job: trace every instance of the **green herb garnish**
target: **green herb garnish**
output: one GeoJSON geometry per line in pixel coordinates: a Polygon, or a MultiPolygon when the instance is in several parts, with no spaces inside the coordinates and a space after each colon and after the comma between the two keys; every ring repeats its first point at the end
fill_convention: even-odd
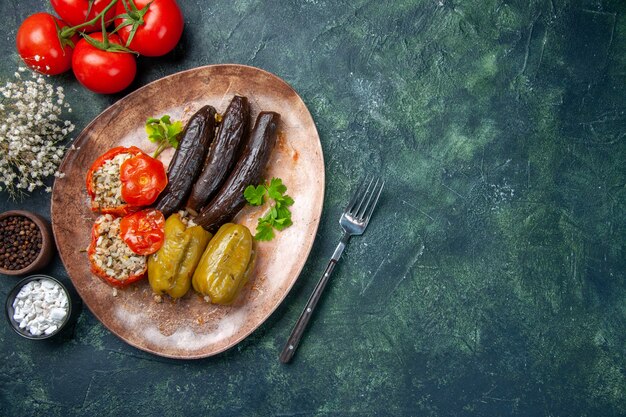
{"type": "Polygon", "coordinates": [[[259,206],[263,204],[264,200],[264,196],[267,192],[265,185],[260,185],[256,187],[250,184],[244,191],[244,196],[249,204],[253,206],[259,206]]]}
{"type": "Polygon", "coordinates": [[[177,148],[179,143],[178,139],[183,129],[182,121],[178,121],[170,122],[170,115],[163,115],[160,119],[149,117],[146,122],[145,128],[148,135],[148,139],[154,143],[159,144],[153,155],[154,158],[158,157],[162,151],[169,147],[177,148]]]}
{"type": "Polygon", "coordinates": [[[259,218],[256,230],[255,239],[261,241],[268,241],[273,239],[275,235],[274,229],[281,231],[292,225],[291,212],[288,207],[293,205],[294,201],[289,195],[283,194],[288,190],[280,178],[272,178],[269,185],[261,184],[257,186],[249,185],[244,191],[244,196],[250,205],[257,206],[264,204],[266,195],[272,201],[270,209],[263,217],[259,218]]]}

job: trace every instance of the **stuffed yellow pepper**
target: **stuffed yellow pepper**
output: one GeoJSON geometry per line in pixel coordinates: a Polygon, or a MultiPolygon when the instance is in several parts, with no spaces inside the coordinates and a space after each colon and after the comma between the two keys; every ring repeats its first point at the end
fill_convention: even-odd
{"type": "Polygon", "coordinates": [[[216,304],[229,304],[233,302],[247,281],[254,264],[253,238],[248,228],[238,224],[227,223],[220,227],[213,239],[209,242],[193,275],[192,282],[193,288],[200,293],[210,298],[210,302],[216,304]]]}
{"type": "Polygon", "coordinates": [[[158,294],[167,294],[174,298],[179,298],[185,295],[191,286],[191,279],[203,253],[212,236],[211,233],[198,226],[187,227],[177,213],[170,216],[165,223],[165,239],[162,248],[148,258],[148,280],[154,292],[158,294]]]}

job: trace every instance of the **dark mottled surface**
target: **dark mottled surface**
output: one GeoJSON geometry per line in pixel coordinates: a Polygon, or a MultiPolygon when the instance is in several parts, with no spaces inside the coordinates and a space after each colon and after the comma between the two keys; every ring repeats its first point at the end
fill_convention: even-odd
{"type": "MultiPolygon", "coordinates": [[[[47,344],[21,340],[5,325],[0,327],[0,414],[7,416],[36,415],[265,415],[574,416],[617,416],[626,414],[626,216],[626,99],[626,6],[620,0],[518,0],[340,1],[180,1],[187,22],[184,38],[176,50],[164,58],[140,60],[140,74],[132,89],[176,71],[206,64],[234,62],[258,66],[282,77],[300,93],[317,123],[326,159],[327,190],[319,237],[302,275],[285,302],[265,324],[238,346],[216,357],[195,361],[166,360],[136,350],[109,333],[86,309],[79,315],[72,337],[47,344]],[[340,234],[336,223],[349,189],[366,169],[384,173],[389,185],[367,235],[351,242],[292,366],[280,365],[277,355],[340,234]]],[[[19,22],[31,12],[50,8],[42,1],[2,1],[0,11],[6,22],[0,42],[0,74],[4,82],[19,64],[12,42],[19,22]]],[[[67,75],[52,80],[66,88],[79,129],[120,96],[94,96],[67,75]]],[[[49,217],[49,195],[37,194],[21,202],[10,202],[3,193],[0,209],[29,208],[49,217]]],[[[69,281],[58,258],[47,272],[69,281]]],[[[17,278],[2,276],[0,292],[4,297],[17,278]]]]}

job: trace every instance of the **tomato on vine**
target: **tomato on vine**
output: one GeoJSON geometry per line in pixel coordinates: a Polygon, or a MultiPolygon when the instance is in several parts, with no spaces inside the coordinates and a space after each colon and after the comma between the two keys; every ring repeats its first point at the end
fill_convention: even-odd
{"type": "Polygon", "coordinates": [[[176,0],[118,0],[116,11],[118,17],[115,21],[116,30],[124,42],[125,46],[145,56],[162,56],[174,49],[181,37],[184,25],[184,19],[176,0]]]}
{"type": "MultiPolygon", "coordinates": [[[[72,26],[80,25],[94,19],[98,15],[113,1],[118,0],[50,0],[51,4],[57,14],[66,22],[72,26]]],[[[104,13],[104,19],[107,23],[115,17],[115,7],[111,7],[104,13]]],[[[93,32],[100,29],[100,24],[99,22],[82,27],[81,30],[87,32],[93,32]]]]}
{"type": "Polygon", "coordinates": [[[120,38],[114,34],[104,34],[100,31],[90,35],[86,35],[77,43],[72,60],[72,68],[76,77],[81,84],[93,92],[104,94],[111,94],[121,91],[130,85],[136,76],[136,58],[128,49],[123,47],[120,38]]]}
{"type": "Polygon", "coordinates": [[[27,18],[18,29],[16,44],[19,55],[30,68],[48,75],[59,74],[72,68],[77,79],[85,87],[97,93],[108,94],[119,92],[131,84],[136,74],[136,61],[134,55],[161,56],[172,50],[181,38],[184,24],[183,16],[176,0],[51,0],[52,6],[65,21],[47,13],[37,13],[27,18]],[[116,28],[108,34],[106,27],[114,19],[116,28]],[[87,34],[98,29],[96,33],[87,34]],[[79,31],[83,39],[78,36],[79,31]]]}
{"type": "Polygon", "coordinates": [[[26,65],[34,70],[47,75],[54,75],[62,73],[70,69],[72,61],[73,48],[79,37],[72,32],[61,34],[61,29],[68,27],[65,22],[48,13],[36,13],[25,19],[19,27],[16,38],[16,45],[18,53],[26,65]]]}

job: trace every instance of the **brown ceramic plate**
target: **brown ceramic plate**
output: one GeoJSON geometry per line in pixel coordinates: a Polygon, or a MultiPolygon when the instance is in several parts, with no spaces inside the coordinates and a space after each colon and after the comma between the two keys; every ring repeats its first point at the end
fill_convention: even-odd
{"type": "MultiPolygon", "coordinates": [[[[302,100],[290,86],[279,78],[260,69],[239,65],[213,65],[185,71],[160,79],[137,90],[108,108],[87,126],[73,144],[79,149],[69,151],[60,168],[66,177],[55,181],[52,198],[52,225],[60,256],[75,287],[89,309],[110,331],[137,348],[162,356],[176,358],[199,358],[214,355],[235,345],[261,325],[284,299],[300,273],[314,241],[322,209],[325,183],[323,157],[318,134],[311,116],[302,100]],[[257,263],[250,281],[234,304],[226,307],[207,304],[193,290],[175,303],[166,296],[161,304],[155,302],[147,280],[117,292],[90,272],[85,248],[89,245],[90,231],[96,215],[90,211],[88,196],[85,189],[85,177],[88,169],[97,156],[115,146],[135,145],[148,152],[156,147],[145,138],[144,123],[147,117],[168,114],[175,119],[187,120],[193,112],[205,104],[211,104],[222,113],[235,93],[249,97],[254,119],[260,110],[276,111],[281,114],[277,144],[267,168],[266,178],[281,177],[295,201],[292,207],[293,226],[281,232],[270,242],[260,242],[257,246],[257,263]]],[[[264,208],[245,207],[235,220],[254,231],[258,217],[263,214],[264,208]]],[[[161,156],[167,165],[171,156],[171,151],[161,156]]]]}

